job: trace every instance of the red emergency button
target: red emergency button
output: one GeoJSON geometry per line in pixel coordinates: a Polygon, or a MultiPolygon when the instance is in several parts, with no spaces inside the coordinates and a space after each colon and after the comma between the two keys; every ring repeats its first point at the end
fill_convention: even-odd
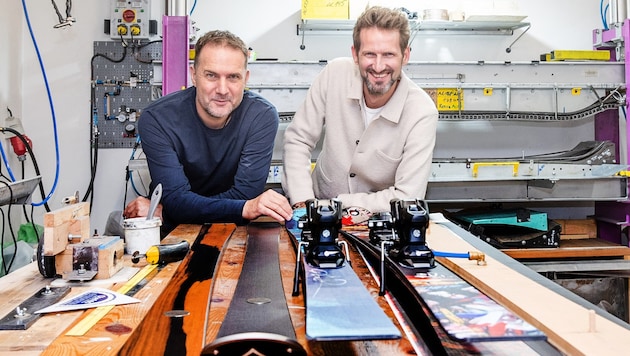
{"type": "Polygon", "coordinates": [[[130,23],[135,21],[136,15],[135,11],[128,9],[123,12],[122,17],[125,22],[130,23]]]}

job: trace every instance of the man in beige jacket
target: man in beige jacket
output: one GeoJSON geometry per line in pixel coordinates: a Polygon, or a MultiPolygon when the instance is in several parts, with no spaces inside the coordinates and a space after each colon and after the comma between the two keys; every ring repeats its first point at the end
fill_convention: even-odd
{"type": "Polygon", "coordinates": [[[390,199],[423,199],[425,195],[435,143],[438,112],[431,98],[402,72],[402,67],[408,63],[410,54],[409,42],[410,32],[407,16],[402,12],[381,7],[373,7],[366,10],[357,20],[353,33],[352,58],[340,58],[330,61],[311,85],[304,103],[300,106],[285,133],[283,155],[284,165],[282,186],[295,208],[308,199],[340,199],[345,207],[362,207],[372,212],[389,211],[390,199]],[[311,153],[325,130],[323,146],[311,173],[311,153]]]}

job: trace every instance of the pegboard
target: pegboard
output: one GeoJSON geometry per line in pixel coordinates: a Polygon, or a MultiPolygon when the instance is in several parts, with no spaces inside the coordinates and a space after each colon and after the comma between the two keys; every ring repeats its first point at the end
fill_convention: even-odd
{"type": "Polygon", "coordinates": [[[94,95],[92,100],[93,120],[99,131],[98,148],[129,148],[134,146],[137,138],[137,121],[143,109],[162,95],[161,70],[162,46],[161,41],[127,43],[126,49],[121,41],[96,41],[94,45],[94,56],[92,60],[92,83],[94,95]]]}

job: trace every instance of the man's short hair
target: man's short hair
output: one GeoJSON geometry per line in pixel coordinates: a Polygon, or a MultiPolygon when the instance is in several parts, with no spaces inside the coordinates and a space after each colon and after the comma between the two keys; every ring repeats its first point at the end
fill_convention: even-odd
{"type": "Polygon", "coordinates": [[[198,63],[197,59],[205,45],[210,44],[217,46],[227,46],[239,50],[243,53],[244,57],[245,68],[247,67],[248,53],[248,47],[241,38],[228,31],[218,30],[214,30],[206,33],[197,40],[195,47],[195,52],[194,67],[196,68],[198,63]]]}
{"type": "Polygon", "coordinates": [[[360,15],[355,24],[353,32],[353,42],[355,50],[358,52],[361,44],[360,35],[361,30],[367,28],[376,27],[380,29],[391,30],[397,30],[400,35],[400,44],[401,52],[405,51],[409,44],[410,34],[409,22],[406,14],[398,9],[392,9],[378,6],[374,6],[368,8],[360,15]]]}

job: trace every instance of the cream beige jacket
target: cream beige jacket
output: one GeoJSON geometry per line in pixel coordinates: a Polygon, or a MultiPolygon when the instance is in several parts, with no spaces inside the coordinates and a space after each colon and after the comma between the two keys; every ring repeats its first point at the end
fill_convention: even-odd
{"type": "Polygon", "coordinates": [[[410,80],[404,73],[393,96],[381,111],[381,115],[365,127],[360,102],[362,98],[362,80],[357,66],[350,57],[331,60],[313,82],[303,103],[296,112],[284,135],[282,187],[292,204],[314,198],[322,199],[339,198],[345,207],[354,206],[363,207],[373,212],[390,211],[389,203],[392,198],[424,198],[435,144],[438,112],[429,95],[410,80]],[[324,141],[314,169],[311,174],[311,153],[325,130],[324,141]]]}

